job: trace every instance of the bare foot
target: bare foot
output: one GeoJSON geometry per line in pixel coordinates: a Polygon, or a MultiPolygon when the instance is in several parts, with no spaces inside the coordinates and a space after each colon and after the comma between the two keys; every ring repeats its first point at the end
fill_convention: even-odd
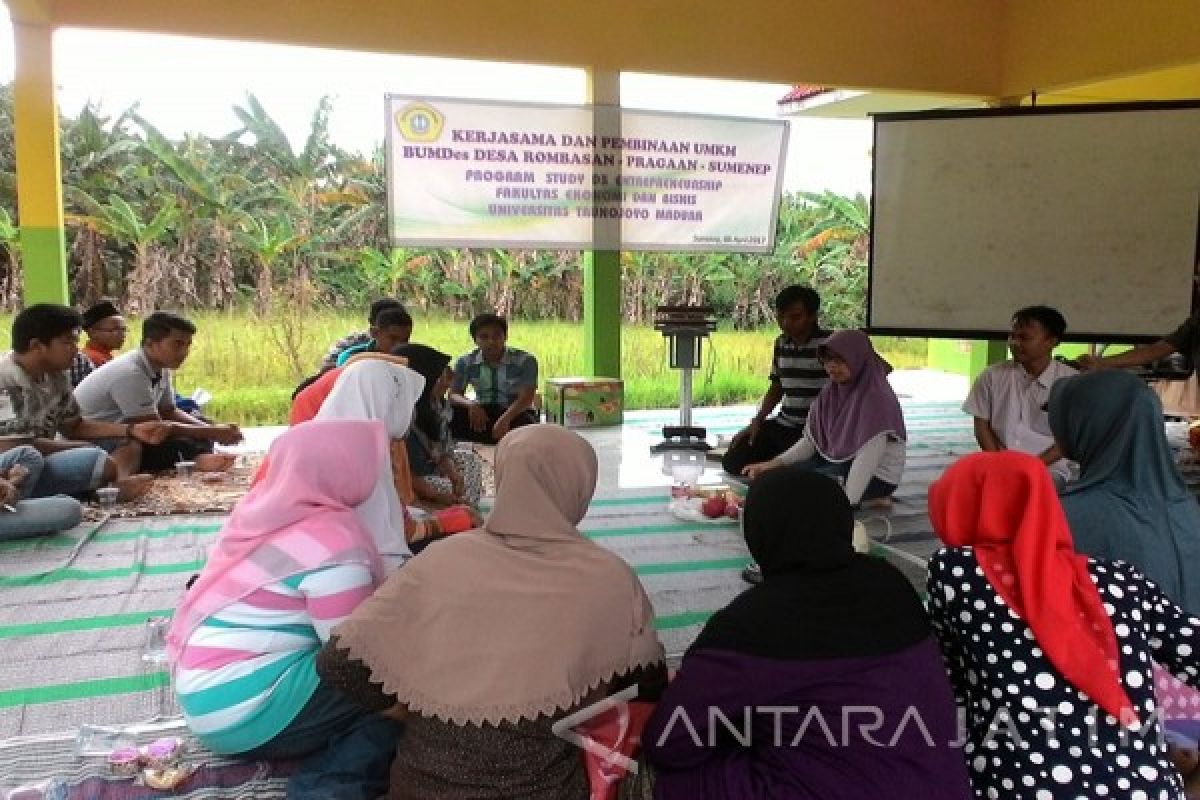
{"type": "Polygon", "coordinates": [[[861,505],[863,509],[882,510],[891,510],[894,505],[893,499],[889,496],[863,501],[861,505]]]}
{"type": "Polygon", "coordinates": [[[118,502],[129,502],[137,499],[144,495],[153,485],[154,479],[152,475],[143,473],[116,480],[114,484],[119,490],[118,497],[118,502]]]}

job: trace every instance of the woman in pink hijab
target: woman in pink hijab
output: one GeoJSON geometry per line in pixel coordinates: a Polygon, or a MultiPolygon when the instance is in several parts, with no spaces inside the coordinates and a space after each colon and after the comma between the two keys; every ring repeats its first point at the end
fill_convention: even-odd
{"type": "Polygon", "coordinates": [[[318,678],[314,658],[332,630],[382,583],[383,567],[378,546],[355,511],[374,491],[379,473],[387,468],[389,437],[382,421],[312,421],[290,429],[275,441],[270,450],[271,468],[234,509],[200,575],[177,609],[168,636],[168,655],[178,699],[189,727],[205,746],[218,753],[256,758],[292,758],[313,755],[289,781],[288,798],[374,798],[387,787],[386,779],[398,732],[396,722],[365,712],[318,678]]]}

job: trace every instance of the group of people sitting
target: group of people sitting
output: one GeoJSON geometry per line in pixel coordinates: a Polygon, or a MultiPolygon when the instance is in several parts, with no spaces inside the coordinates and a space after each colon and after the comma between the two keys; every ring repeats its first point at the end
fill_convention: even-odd
{"type": "MultiPolygon", "coordinates": [[[[559,732],[562,721],[627,688],[654,706],[641,735],[641,758],[617,789],[621,798],[894,798],[1079,797],[1182,798],[1194,752],[1168,747],[1159,723],[1184,707],[1159,690],[1172,678],[1179,697],[1200,686],[1200,511],[1173,462],[1155,395],[1134,376],[1109,370],[1054,381],[1044,406],[1018,406],[1046,413],[1049,444],[1034,442],[1020,453],[999,391],[977,385],[968,404],[986,411],[995,449],[960,459],[930,488],[930,518],[945,547],[930,560],[926,605],[898,569],[851,546],[854,504],[896,488],[899,471],[883,471],[905,429],[882,362],[862,334],[841,331],[813,348],[830,384],[815,389],[807,424],[785,449],[792,455],[747,457],[744,470],[754,476],[743,513],[747,545],[762,578],[709,620],[672,675],[668,673],[650,602],[631,567],[578,532],[596,485],[597,456],[583,438],[558,426],[530,425],[499,437],[494,509],[474,530],[442,539],[412,556],[406,506],[395,488],[394,439],[419,423],[423,403],[452,384],[447,356],[413,344],[392,346],[395,357],[350,356],[313,418],[297,423],[273,444],[260,478],[229,518],[203,571],[184,596],[167,637],[175,688],[191,730],[214,751],[253,758],[303,758],[289,782],[289,798],[586,798],[592,796],[583,752],[559,732]],[[1065,458],[1079,464],[1079,478],[1060,490],[1049,468],[1065,458]],[[854,464],[870,445],[870,470],[854,464]]],[[[804,342],[777,342],[777,382],[814,378],[794,362],[804,342]]],[[[1014,317],[1014,356],[1033,354],[1015,331],[1050,319],[1027,309],[1014,317]]],[[[766,419],[742,446],[762,447],[766,419]]]]}
{"type": "MultiPolygon", "coordinates": [[[[476,348],[456,359],[448,376],[450,384],[439,393],[439,398],[447,400],[450,430],[457,440],[495,445],[511,429],[539,421],[536,404],[539,369],[536,356],[508,345],[508,321],[495,313],[481,313],[470,321],[468,330],[476,348]]],[[[410,342],[413,330],[413,318],[400,302],[394,299],[386,298],[373,302],[368,310],[368,330],[348,334],[333,345],[320,364],[318,373],[300,385],[297,394],[312,382],[326,380],[330,371],[347,365],[356,355],[370,353],[392,353],[397,346],[410,342]]]]}
{"type": "MultiPolygon", "coordinates": [[[[186,362],[197,329],[193,321],[162,310],[144,318],[139,346],[121,355],[130,328],[114,303],[104,300],[81,313],[65,306],[38,303],[17,314],[12,327],[12,351],[0,357],[0,503],[0,539],[55,533],[77,525],[83,516],[79,499],[104,486],[116,487],[120,501],[134,500],[149,489],[155,473],[213,451],[214,445],[235,445],[244,438],[237,425],[216,423],[200,414],[195,403],[176,394],[172,374],[186,362]]],[[[507,320],[493,314],[479,315],[469,327],[478,347],[450,366],[450,356],[410,342],[413,319],[398,301],[387,299],[372,304],[368,330],[339,340],[322,364],[320,373],[297,390],[291,422],[321,417],[389,419],[393,405],[392,377],[405,374],[377,364],[358,373],[348,369],[355,362],[377,360],[397,368],[407,364],[423,379],[403,420],[392,420],[388,430],[396,441],[394,464],[401,501],[434,509],[478,502],[483,478],[479,459],[455,448],[455,439],[495,444],[510,430],[538,420],[533,407],[539,373],[534,356],[506,345],[507,320]],[[348,370],[352,377],[333,402],[325,403],[348,370]]],[[[408,516],[408,531],[438,532],[437,521],[424,525],[408,516]]]]}
{"type": "Polygon", "coordinates": [[[57,532],[79,524],[83,511],[77,498],[109,484],[119,490],[119,499],[132,500],[149,489],[153,473],[212,450],[215,444],[232,445],[243,439],[237,425],[216,423],[184,410],[174,392],[171,375],[186,360],[197,327],[187,319],[167,312],[153,312],[143,321],[141,345],[126,354],[115,355],[127,336],[127,323],[112,303],[102,303],[81,314],[70,307],[50,304],[31,305],[16,316],[12,325],[12,350],[0,357],[0,501],[0,540],[57,532]],[[78,347],[81,328],[90,338],[83,351],[78,347]]]}
{"type": "MultiPolygon", "coordinates": [[[[903,474],[906,432],[899,401],[886,379],[892,367],[875,353],[869,338],[857,329],[831,332],[819,326],[820,297],[810,287],[790,286],[780,292],[775,302],[781,334],[775,341],[769,388],[750,424],[734,437],[721,463],[730,475],[753,478],[776,467],[797,464],[842,478],[852,505],[887,506],[903,474]]],[[[1052,356],[1066,331],[1066,321],[1057,310],[1044,306],[1022,308],[1013,315],[1009,343],[1012,360],[990,366],[976,380],[962,409],[974,418],[976,440],[983,451],[1015,450],[1036,455],[1047,465],[1059,487],[1065,485],[1071,469],[1052,439],[1046,406],[1051,388],[1057,380],[1076,374],[1077,370],[1052,356]]]]}
{"type": "MultiPolygon", "coordinates": [[[[904,472],[906,430],[899,400],[886,379],[892,368],[876,354],[867,335],[858,330],[826,331],[817,324],[821,298],[810,287],[790,286],[777,295],[776,307],[781,333],[775,343],[769,388],[754,419],[733,438],[722,462],[727,473],[752,480],[772,469],[795,464],[839,478],[853,507],[888,507],[904,472]],[[769,416],[778,405],[779,414],[769,416]]],[[[1019,309],[1013,316],[1008,345],[1013,359],[987,367],[973,384],[962,409],[973,418],[975,438],[983,452],[1019,451],[1036,456],[1048,469],[1058,489],[1066,487],[1072,469],[1051,432],[1047,405],[1053,385],[1079,371],[1052,355],[1066,332],[1066,321],[1057,310],[1043,305],[1019,309]]],[[[762,576],[754,565],[744,575],[752,583],[762,576]]]]}
{"type": "Polygon", "coordinates": [[[482,464],[474,450],[455,446],[461,441],[494,445],[512,430],[539,421],[534,405],[538,379],[538,365],[535,356],[507,345],[508,320],[494,314],[480,314],[471,321],[469,330],[478,347],[453,362],[450,356],[431,347],[411,342],[414,320],[398,301],[386,299],[371,304],[368,331],[347,335],[331,348],[317,373],[297,387],[288,421],[293,425],[313,419],[371,418],[388,420],[400,404],[411,412],[411,418],[392,419],[387,426],[393,441],[391,456],[395,492],[400,502],[432,511],[460,504],[477,505],[482,489],[482,464]],[[422,380],[414,403],[395,402],[396,389],[418,377],[422,380]]]}
{"type": "Polygon", "coordinates": [[[1099,373],[1062,382],[1051,399],[1051,417],[1061,452],[1080,463],[1082,477],[1060,500],[1048,469],[1033,456],[1012,451],[966,456],[930,489],[930,517],[945,546],[929,563],[928,608],[902,574],[883,560],[853,551],[851,502],[835,480],[797,464],[770,470],[752,482],[745,507],[745,536],[764,579],[713,616],[670,676],[645,592],[630,566],[577,531],[596,483],[596,455],[582,437],[556,426],[530,426],[505,436],[497,451],[495,508],[478,529],[439,542],[392,569],[385,544],[398,533],[366,510],[381,474],[388,474],[389,435],[385,421],[319,419],[295,426],[273,444],[266,474],[234,511],[199,579],[182,599],[168,638],[176,689],[190,727],[214,751],[256,758],[303,758],[289,782],[289,798],[586,798],[591,796],[583,752],[555,733],[556,723],[612,693],[637,685],[640,699],[656,704],[643,732],[638,770],[621,781],[618,796],[686,800],[729,798],[1183,797],[1183,783],[1159,730],[1173,709],[1155,696],[1155,663],[1192,687],[1200,687],[1200,631],[1194,569],[1200,514],[1172,462],[1153,394],[1131,375],[1099,373]]]}

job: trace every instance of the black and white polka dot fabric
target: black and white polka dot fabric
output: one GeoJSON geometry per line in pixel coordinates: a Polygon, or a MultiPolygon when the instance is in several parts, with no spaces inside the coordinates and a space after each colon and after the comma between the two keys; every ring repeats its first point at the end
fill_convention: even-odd
{"type": "Polygon", "coordinates": [[[989,584],[970,547],[941,549],[929,562],[928,600],[933,626],[940,642],[957,699],[966,714],[964,752],[977,798],[1037,800],[1116,798],[1120,800],[1184,800],[1183,787],[1162,743],[1152,675],[1153,658],[1190,686],[1200,686],[1200,620],[1179,609],[1133,567],[1125,563],[1089,560],[1089,569],[1114,628],[1119,646],[1122,683],[1140,718],[1141,728],[1126,730],[1059,675],[1038,646],[1031,631],[989,584]]]}

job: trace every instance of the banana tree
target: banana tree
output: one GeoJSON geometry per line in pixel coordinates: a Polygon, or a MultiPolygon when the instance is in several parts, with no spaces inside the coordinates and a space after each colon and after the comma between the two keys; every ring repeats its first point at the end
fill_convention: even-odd
{"type": "MultiPolygon", "coordinates": [[[[172,225],[176,223],[179,213],[173,198],[169,196],[146,223],[122,196],[114,194],[104,204],[88,198],[86,202],[92,213],[85,215],[69,215],[67,221],[89,227],[98,233],[132,249],[134,256],[134,266],[127,276],[124,309],[128,314],[137,316],[154,310],[165,296],[163,291],[167,272],[171,267],[162,243],[172,225]]],[[[77,196],[86,197],[81,191],[77,196]]]]}
{"type": "Polygon", "coordinates": [[[291,248],[292,271],[303,284],[308,282],[314,261],[328,262],[336,257],[336,252],[326,252],[322,245],[336,240],[326,232],[338,230],[339,214],[368,203],[370,199],[360,188],[348,185],[343,165],[347,160],[346,154],[331,143],[328,124],[333,105],[329,97],[322,97],[313,114],[303,149],[295,151],[284,132],[253,94],[247,94],[245,105],[233,108],[242,126],[225,138],[228,142],[239,143],[248,136],[255,142],[252,150],[242,149],[249,163],[248,177],[261,185],[272,187],[272,193],[258,202],[245,204],[247,210],[260,216],[288,216],[291,221],[291,235],[298,237],[305,245],[304,249],[291,248]]]}
{"type": "Polygon", "coordinates": [[[274,287],[274,274],[279,263],[284,256],[295,251],[308,241],[308,237],[295,231],[291,219],[286,214],[265,218],[242,214],[242,228],[236,235],[237,243],[249,252],[257,264],[256,294],[255,303],[257,312],[265,315],[270,308],[274,287]]]}
{"type": "Polygon", "coordinates": [[[243,201],[252,196],[250,182],[235,171],[235,167],[219,154],[207,140],[187,139],[177,146],[141,116],[134,116],[146,136],[143,149],[168,172],[168,187],[180,200],[179,250],[181,254],[195,252],[200,237],[206,238],[211,246],[205,258],[180,258],[193,274],[188,288],[198,302],[195,285],[201,277],[206,278],[210,304],[219,308],[228,308],[236,297],[236,282],[233,231],[241,219],[243,201]],[[207,275],[194,274],[207,271],[207,275]]]}

